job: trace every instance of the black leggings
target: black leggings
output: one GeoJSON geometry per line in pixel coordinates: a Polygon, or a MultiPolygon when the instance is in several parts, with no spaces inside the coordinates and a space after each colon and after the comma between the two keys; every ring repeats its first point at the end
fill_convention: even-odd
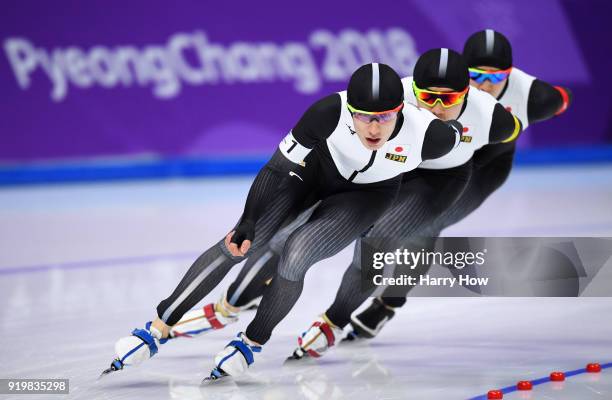
{"type": "MultiPolygon", "coordinates": [[[[393,204],[367,233],[367,237],[408,237],[421,231],[455,201],[460,196],[468,181],[473,167],[469,162],[459,167],[447,170],[427,170],[421,169],[405,174],[399,196],[393,204]]],[[[313,210],[303,213],[294,221],[276,234],[267,247],[261,250],[250,258],[228,290],[228,299],[232,305],[241,306],[262,295],[266,287],[266,282],[275,276],[279,259],[279,243],[285,243],[292,233],[313,210]]],[[[342,327],[349,322],[350,314],[373,292],[374,286],[364,290],[361,286],[360,258],[361,254],[361,244],[358,239],[355,249],[353,260],[344,275],[343,284],[339,289],[336,298],[327,315],[334,324],[342,327]]]]}
{"type": "Polygon", "coordinates": [[[237,307],[244,306],[254,299],[263,295],[263,291],[276,272],[278,263],[285,244],[289,236],[299,227],[308,221],[316,208],[321,202],[316,202],[313,206],[302,212],[296,217],[292,216],[285,221],[282,228],[276,233],[266,246],[261,248],[248,258],[245,264],[237,277],[230,286],[227,293],[227,301],[231,304],[237,307]]]}
{"type": "MultiPolygon", "coordinates": [[[[461,197],[436,219],[426,232],[428,236],[438,237],[442,230],[462,220],[474,211],[494,192],[506,181],[512,169],[514,156],[514,143],[509,144],[489,145],[484,147],[476,153],[473,160],[474,166],[471,178],[461,197]]],[[[406,302],[406,296],[396,296],[399,287],[393,289],[393,296],[384,296],[388,292],[383,293],[382,299],[385,304],[392,307],[402,307],[406,302]]],[[[413,286],[402,286],[406,294],[411,290],[413,286]]],[[[462,271],[451,267],[452,274],[457,275],[462,271]]]]}
{"type": "MultiPolygon", "coordinates": [[[[419,245],[417,251],[422,248],[428,249],[433,247],[434,241],[427,237],[416,238],[462,195],[469,181],[473,165],[469,162],[461,166],[446,170],[419,170],[416,178],[404,181],[398,200],[393,205],[365,236],[369,247],[368,252],[392,252],[397,249],[408,248],[414,250],[413,246],[419,245]]],[[[359,241],[355,247],[353,260],[345,273],[333,303],[326,312],[327,317],[337,326],[343,327],[349,323],[351,314],[374,292],[375,287],[371,279],[362,280],[361,266],[362,246],[359,241]],[[369,285],[368,290],[364,290],[364,283],[369,285]]],[[[397,298],[405,299],[405,295],[401,289],[410,288],[409,286],[388,288],[384,293],[393,301],[397,298]]],[[[412,273],[424,273],[429,267],[413,269],[412,273]]],[[[403,268],[395,268],[398,273],[403,268]]]]}
{"type": "Polygon", "coordinates": [[[291,310],[301,295],[305,274],[313,264],[336,254],[346,247],[378,219],[393,202],[397,191],[381,190],[360,190],[338,193],[324,198],[305,224],[296,229],[288,238],[282,251],[275,276],[271,283],[263,292],[263,297],[254,319],[247,328],[246,334],[250,339],[262,344],[268,341],[274,328],[291,310]]]}

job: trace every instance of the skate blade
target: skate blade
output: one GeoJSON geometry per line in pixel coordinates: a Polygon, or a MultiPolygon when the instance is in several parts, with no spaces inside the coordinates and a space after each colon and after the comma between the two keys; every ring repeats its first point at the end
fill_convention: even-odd
{"type": "Polygon", "coordinates": [[[341,343],[347,343],[356,342],[363,338],[362,337],[354,331],[350,331],[341,341],[341,343]]]}
{"type": "Polygon", "coordinates": [[[294,364],[298,361],[303,361],[311,358],[308,353],[299,348],[293,352],[293,354],[286,359],[283,364],[286,365],[290,365],[294,364]]]}
{"type": "Polygon", "coordinates": [[[297,347],[299,348],[295,349],[291,356],[286,359],[288,360],[298,360],[308,356],[308,353],[303,350],[304,349],[297,347]]]}
{"type": "Polygon", "coordinates": [[[203,386],[204,385],[210,385],[210,384],[222,381],[227,381],[230,376],[222,370],[218,369],[219,368],[214,368],[209,376],[204,378],[202,381],[203,386]]]}
{"type": "Polygon", "coordinates": [[[113,372],[117,371],[122,370],[124,366],[123,365],[120,360],[120,359],[116,358],[111,364],[111,366],[103,371],[102,372],[97,379],[98,380],[99,380],[113,372]]]}

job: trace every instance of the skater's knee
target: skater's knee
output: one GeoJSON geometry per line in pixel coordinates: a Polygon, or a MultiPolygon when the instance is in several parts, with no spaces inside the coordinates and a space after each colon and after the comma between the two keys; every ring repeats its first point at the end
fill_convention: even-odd
{"type": "Polygon", "coordinates": [[[283,278],[290,281],[294,282],[298,282],[304,280],[304,278],[308,268],[307,268],[296,254],[291,255],[287,255],[286,257],[282,257],[278,267],[278,275],[283,278]]]}
{"type": "Polygon", "coordinates": [[[277,273],[285,279],[296,282],[303,280],[310,264],[308,261],[309,253],[309,249],[300,243],[299,239],[291,239],[286,242],[280,260],[277,273]]]}
{"type": "Polygon", "coordinates": [[[280,238],[275,236],[270,242],[269,245],[270,250],[276,255],[278,255],[282,253],[287,238],[285,237],[280,238]]]}

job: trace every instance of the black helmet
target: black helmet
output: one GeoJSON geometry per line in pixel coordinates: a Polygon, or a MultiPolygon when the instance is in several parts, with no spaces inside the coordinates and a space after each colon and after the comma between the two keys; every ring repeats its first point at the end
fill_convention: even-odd
{"type": "Polygon", "coordinates": [[[462,91],[468,87],[469,83],[469,74],[468,67],[463,57],[457,52],[453,50],[445,48],[439,48],[430,50],[421,55],[415,65],[413,75],[414,82],[416,86],[422,89],[429,87],[440,87],[449,88],[458,91],[462,91]]]}
{"type": "Polygon", "coordinates": [[[512,67],[512,49],[509,41],[504,35],[496,31],[490,29],[486,29],[475,33],[469,37],[464,46],[463,55],[469,67],[486,66],[490,66],[504,70],[512,67]]]}
{"type": "Polygon", "coordinates": [[[385,64],[377,63],[370,63],[362,66],[353,73],[350,79],[347,90],[347,101],[355,109],[372,112],[379,112],[391,110],[401,105],[404,99],[403,85],[399,76],[392,68],[385,64]]]}

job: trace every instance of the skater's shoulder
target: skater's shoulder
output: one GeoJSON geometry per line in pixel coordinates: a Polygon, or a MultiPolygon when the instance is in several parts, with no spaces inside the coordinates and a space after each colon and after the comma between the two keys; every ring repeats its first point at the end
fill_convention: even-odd
{"type": "Polygon", "coordinates": [[[334,116],[339,117],[342,104],[342,92],[330,94],[317,100],[309,107],[308,112],[313,114],[317,114],[324,117],[327,116],[334,116]]]}
{"type": "Polygon", "coordinates": [[[330,136],[337,126],[340,118],[342,102],[340,95],[335,93],[322,98],[313,103],[304,113],[292,130],[294,137],[303,145],[311,148],[318,142],[330,136]]]}

